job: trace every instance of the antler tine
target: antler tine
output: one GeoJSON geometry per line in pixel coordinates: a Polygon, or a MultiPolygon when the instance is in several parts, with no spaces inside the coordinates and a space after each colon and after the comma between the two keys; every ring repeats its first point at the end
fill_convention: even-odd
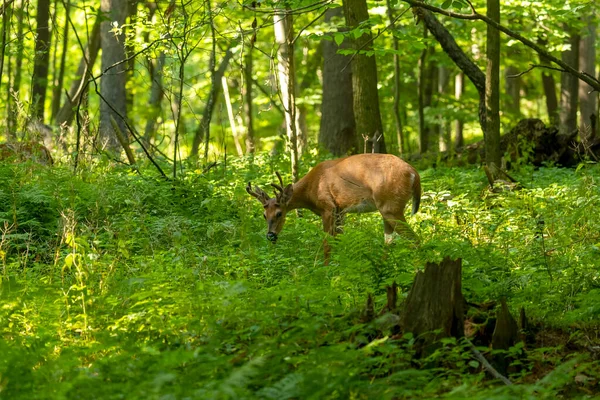
{"type": "Polygon", "coordinates": [[[275,172],[278,178],[280,183],[279,185],[275,183],[271,183],[271,187],[272,186],[280,193],[275,193],[278,199],[280,197],[284,190],[284,186],[282,178],[279,172],[277,171],[275,172]]]}
{"type": "Polygon", "coordinates": [[[251,183],[252,182],[248,182],[246,189],[247,193],[256,198],[260,201],[264,203],[265,201],[269,199],[269,196],[261,189],[257,187],[256,186],[253,190],[251,183]]]}

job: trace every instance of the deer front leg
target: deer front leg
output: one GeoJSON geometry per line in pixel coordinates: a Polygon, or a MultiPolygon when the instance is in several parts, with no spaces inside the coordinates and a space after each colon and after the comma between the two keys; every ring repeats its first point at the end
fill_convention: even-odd
{"type": "MultiPolygon", "coordinates": [[[[335,219],[336,218],[334,210],[327,210],[322,213],[323,229],[328,235],[335,236],[336,232],[335,219]]],[[[330,255],[330,247],[326,237],[323,242],[324,252],[324,265],[329,265],[330,255]]]]}

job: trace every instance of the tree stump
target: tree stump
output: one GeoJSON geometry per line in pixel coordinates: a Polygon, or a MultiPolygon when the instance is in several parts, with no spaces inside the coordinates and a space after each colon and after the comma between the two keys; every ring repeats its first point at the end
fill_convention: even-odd
{"type": "Polygon", "coordinates": [[[427,356],[436,348],[438,340],[445,337],[464,337],[464,300],[461,290],[461,272],[462,268],[461,259],[450,260],[447,256],[440,264],[427,263],[424,272],[418,272],[406,302],[402,316],[402,325],[404,332],[412,332],[419,344],[417,348],[417,356],[427,356]]]}
{"type": "MultiPolygon", "coordinates": [[[[518,342],[520,341],[519,329],[515,320],[508,310],[505,298],[501,298],[501,308],[497,313],[497,317],[495,329],[492,338],[492,348],[495,350],[507,350],[518,342]]],[[[511,361],[511,359],[503,354],[502,353],[494,355],[494,364],[500,373],[506,373],[511,361]]]]}

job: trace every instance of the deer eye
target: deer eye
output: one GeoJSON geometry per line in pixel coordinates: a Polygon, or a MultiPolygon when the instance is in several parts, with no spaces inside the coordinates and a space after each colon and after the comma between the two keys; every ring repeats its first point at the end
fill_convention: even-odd
{"type": "Polygon", "coordinates": [[[263,217],[266,219],[267,218],[265,213],[264,215],[263,213],[263,217]]]}
{"type": "Polygon", "coordinates": [[[280,211],[279,210],[276,214],[276,217],[279,218],[282,216],[282,212],[280,211]]]}

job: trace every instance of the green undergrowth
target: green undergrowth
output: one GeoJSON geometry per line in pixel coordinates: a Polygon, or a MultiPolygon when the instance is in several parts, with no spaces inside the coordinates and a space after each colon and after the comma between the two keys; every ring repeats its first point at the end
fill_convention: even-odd
{"type": "Polygon", "coordinates": [[[75,175],[66,167],[0,164],[0,398],[86,399],[232,399],[251,398],[274,399],[390,399],[435,397],[488,399],[578,397],[592,396],[598,386],[599,364],[583,352],[567,350],[569,343],[596,342],[600,315],[600,168],[588,163],[576,169],[524,168],[513,173],[523,186],[522,190],[493,194],[486,190],[485,174],[477,168],[443,168],[420,170],[424,191],[420,213],[407,219],[422,240],[419,248],[398,238],[390,247],[383,244],[383,227],[378,214],[348,215],[344,234],[332,241],[332,265],[323,266],[321,220],[307,211],[290,215],[277,245],[268,244],[261,206],[244,191],[248,180],[267,188],[276,170],[287,171],[287,160],[261,157],[230,160],[203,173],[192,168],[175,182],[161,181],[148,169],[140,176],[120,167],[93,166],[75,175]],[[366,325],[359,318],[368,294],[374,295],[376,312],[386,303],[385,287],[396,280],[405,298],[416,271],[447,256],[463,259],[463,291],[470,304],[506,299],[515,315],[522,306],[533,321],[544,329],[566,333],[568,342],[549,342],[547,347],[528,352],[510,377],[516,384],[508,388],[489,378],[460,341],[449,340],[426,360],[415,359],[412,334],[392,336],[381,319],[366,325]]]}

